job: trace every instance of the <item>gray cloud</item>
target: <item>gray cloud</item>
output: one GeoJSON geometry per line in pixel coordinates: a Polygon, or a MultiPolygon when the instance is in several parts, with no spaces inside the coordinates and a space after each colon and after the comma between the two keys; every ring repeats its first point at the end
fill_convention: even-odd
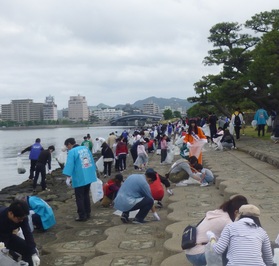
{"type": "Polygon", "coordinates": [[[263,0],[246,1],[202,0],[104,0],[100,1],[94,0],[68,1],[9,0],[11,1],[1,1],[0,18],[0,104],[8,103],[13,99],[31,98],[36,102],[43,102],[48,95],[54,96],[59,109],[67,106],[69,97],[78,94],[86,96],[89,105],[96,105],[102,102],[109,105],[131,103],[150,96],[187,98],[194,95],[193,84],[204,75],[215,72],[217,68],[203,66],[202,61],[211,47],[207,40],[210,28],[215,24],[221,22],[234,21],[242,23],[257,13],[277,8],[278,0],[261,1],[263,0]]]}

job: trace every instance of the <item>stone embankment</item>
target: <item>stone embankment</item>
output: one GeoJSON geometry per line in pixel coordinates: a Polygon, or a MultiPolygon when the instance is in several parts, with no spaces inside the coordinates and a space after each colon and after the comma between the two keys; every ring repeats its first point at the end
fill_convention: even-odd
{"type": "MultiPolygon", "coordinates": [[[[111,208],[103,208],[99,203],[92,205],[92,216],[87,222],[75,222],[76,210],[73,190],[66,187],[65,179],[61,174],[61,170],[57,170],[47,177],[47,182],[51,192],[39,192],[38,195],[49,203],[53,208],[56,216],[57,224],[46,233],[34,232],[36,241],[41,253],[41,265],[72,265],[76,266],[107,265],[113,266],[120,265],[139,265],[143,266],[156,265],[168,266],[173,265],[191,265],[186,261],[184,253],[180,247],[182,231],[188,223],[197,223],[204,215],[206,211],[219,207],[223,201],[235,194],[242,194],[248,198],[250,203],[257,205],[261,211],[261,223],[273,241],[278,233],[279,210],[278,205],[279,195],[278,191],[279,173],[277,168],[279,161],[278,145],[259,139],[242,136],[241,140],[237,142],[238,149],[221,152],[205,146],[204,154],[204,165],[216,174],[216,184],[208,187],[202,187],[195,185],[190,185],[186,187],[177,187],[173,185],[174,195],[170,196],[166,194],[163,201],[163,208],[157,209],[162,221],[152,221],[152,213],[147,217],[150,222],[143,225],[127,224],[122,224],[118,216],[113,214],[115,210],[111,208]]],[[[0,204],[8,205],[17,194],[32,194],[31,183],[27,181],[20,185],[9,187],[0,191],[0,204]]],[[[171,165],[160,165],[160,156],[150,153],[148,164],[161,174],[165,174],[171,165]]],[[[124,178],[135,171],[129,155],[128,164],[128,170],[124,172],[124,178]]]]}

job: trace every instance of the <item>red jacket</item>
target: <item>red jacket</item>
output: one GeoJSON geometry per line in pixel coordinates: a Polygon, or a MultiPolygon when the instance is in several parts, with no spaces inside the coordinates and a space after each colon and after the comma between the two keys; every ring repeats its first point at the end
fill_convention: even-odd
{"type": "Polygon", "coordinates": [[[116,147],[116,156],[118,156],[120,154],[128,154],[128,149],[127,144],[121,141],[119,142],[118,143],[116,147]]]}
{"type": "Polygon", "coordinates": [[[156,177],[157,177],[155,181],[154,182],[150,184],[151,193],[154,200],[159,200],[160,202],[164,196],[164,189],[159,176],[157,172],[156,177]]]}

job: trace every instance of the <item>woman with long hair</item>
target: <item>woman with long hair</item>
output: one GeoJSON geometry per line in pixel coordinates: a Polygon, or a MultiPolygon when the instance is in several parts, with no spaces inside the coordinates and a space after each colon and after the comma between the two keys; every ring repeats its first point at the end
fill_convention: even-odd
{"type": "Polygon", "coordinates": [[[197,126],[197,124],[196,120],[192,119],[190,119],[189,122],[189,127],[185,136],[184,141],[189,149],[189,156],[195,155],[198,159],[198,163],[202,164],[202,153],[201,151],[204,144],[207,143],[207,139],[202,130],[201,127],[197,126]]]}

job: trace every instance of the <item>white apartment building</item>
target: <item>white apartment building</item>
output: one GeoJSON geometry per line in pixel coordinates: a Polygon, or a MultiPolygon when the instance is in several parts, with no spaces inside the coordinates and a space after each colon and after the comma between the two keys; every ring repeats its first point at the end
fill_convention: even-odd
{"type": "Polygon", "coordinates": [[[160,109],[158,105],[152,102],[148,103],[143,104],[143,113],[148,114],[158,114],[160,113],[160,109]]]}
{"type": "Polygon", "coordinates": [[[47,121],[48,120],[58,120],[58,117],[57,106],[54,101],[54,97],[52,96],[47,96],[45,102],[43,106],[43,120],[47,121]]]}
{"type": "Polygon", "coordinates": [[[123,111],[121,110],[117,110],[112,108],[112,109],[107,108],[105,109],[97,110],[93,111],[93,115],[97,117],[101,120],[108,120],[115,117],[122,116],[123,116],[123,111]]]}
{"type": "Polygon", "coordinates": [[[87,102],[85,97],[83,96],[77,95],[79,96],[71,96],[69,101],[68,102],[68,111],[69,119],[75,121],[88,121],[89,119],[89,112],[87,102]]]}

